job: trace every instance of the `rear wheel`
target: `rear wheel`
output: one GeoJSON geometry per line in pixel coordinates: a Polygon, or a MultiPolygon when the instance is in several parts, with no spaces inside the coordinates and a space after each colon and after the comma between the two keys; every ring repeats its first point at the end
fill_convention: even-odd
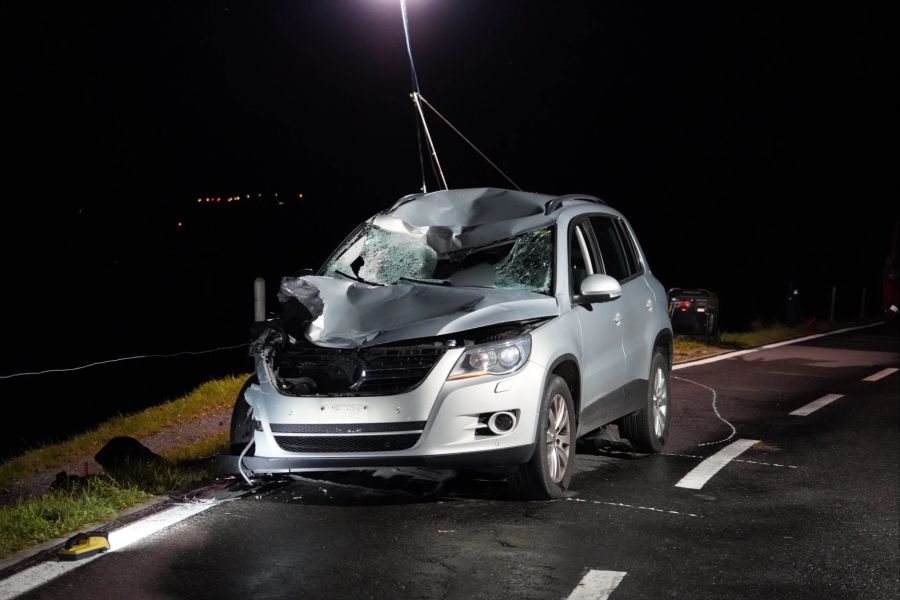
{"type": "Polygon", "coordinates": [[[645,407],[623,418],[621,423],[622,435],[627,438],[637,452],[656,453],[661,451],[665,443],[668,433],[670,417],[670,392],[669,369],[668,361],[662,353],[655,351],[652,359],[645,407]]]}
{"type": "Polygon", "coordinates": [[[230,429],[230,448],[231,454],[240,454],[254,435],[255,427],[252,417],[252,409],[245,399],[245,392],[252,385],[257,384],[257,378],[254,374],[244,384],[238,394],[235,403],[232,414],[230,429]]]}
{"type": "Polygon", "coordinates": [[[543,500],[563,497],[570,483],[575,457],[575,426],[574,405],[570,390],[562,378],[554,375],[549,379],[543,395],[538,422],[538,436],[534,454],[528,462],[519,466],[517,471],[510,479],[510,485],[515,495],[527,499],[543,500]]]}

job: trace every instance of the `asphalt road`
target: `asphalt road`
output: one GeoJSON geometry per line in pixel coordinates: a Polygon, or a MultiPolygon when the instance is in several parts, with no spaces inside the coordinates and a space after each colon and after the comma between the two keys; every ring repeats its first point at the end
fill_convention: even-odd
{"type": "Polygon", "coordinates": [[[619,572],[621,579],[609,597],[615,600],[661,598],[834,598],[897,599],[900,595],[898,540],[900,461],[900,372],[870,382],[863,379],[883,369],[900,366],[897,334],[882,327],[785,346],[674,372],[673,434],[663,456],[642,456],[582,444],[570,499],[530,504],[507,499],[500,482],[464,479],[447,482],[436,497],[419,498],[412,483],[393,489],[366,489],[349,480],[339,484],[308,480],[277,486],[240,500],[223,503],[118,552],[112,552],[29,593],[23,598],[316,598],[532,598],[605,597],[601,592],[575,588],[590,570],[619,572]],[[746,448],[696,489],[677,486],[700,462],[724,449],[746,448]],[[843,395],[804,417],[789,413],[829,394],[843,395]]]}

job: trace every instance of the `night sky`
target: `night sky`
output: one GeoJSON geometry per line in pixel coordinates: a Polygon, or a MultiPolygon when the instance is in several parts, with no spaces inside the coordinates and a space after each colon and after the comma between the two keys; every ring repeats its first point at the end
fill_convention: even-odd
{"type": "MultiPolygon", "coordinates": [[[[9,318],[4,372],[131,352],[171,351],[245,341],[252,278],[265,275],[272,293],[280,277],[303,267],[316,267],[357,223],[419,187],[415,129],[398,0],[338,0],[275,2],[4,2],[0,11],[3,111],[4,314],[9,318]],[[225,204],[232,194],[265,194],[257,203],[225,204]],[[196,203],[205,197],[222,197],[221,204],[196,203]]],[[[666,287],[707,287],[720,293],[725,324],[744,329],[754,319],[783,319],[783,302],[791,282],[802,292],[804,313],[822,315],[829,286],[839,286],[839,314],[858,314],[860,289],[868,286],[871,310],[880,309],[880,270],[898,217],[895,19],[883,3],[796,6],[792,3],[680,3],[409,0],[412,41],[423,94],[526,190],[558,194],[580,192],[600,196],[631,219],[655,273],[666,287]]],[[[506,186],[505,182],[433,118],[430,122],[451,187],[506,186]]]]}

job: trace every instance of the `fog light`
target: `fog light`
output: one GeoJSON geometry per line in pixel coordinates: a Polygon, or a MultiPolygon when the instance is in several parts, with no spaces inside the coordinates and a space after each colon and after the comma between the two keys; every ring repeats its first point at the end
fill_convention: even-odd
{"type": "Polygon", "coordinates": [[[491,431],[496,434],[501,434],[509,432],[515,427],[517,420],[512,412],[501,412],[495,413],[488,419],[488,426],[491,431]]]}

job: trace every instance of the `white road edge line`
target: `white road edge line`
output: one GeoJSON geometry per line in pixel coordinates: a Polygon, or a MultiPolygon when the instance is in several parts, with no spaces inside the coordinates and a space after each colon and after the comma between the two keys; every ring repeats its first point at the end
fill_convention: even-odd
{"type": "Polygon", "coordinates": [[[874,382],[884,378],[898,371],[898,368],[886,368],[863,379],[863,381],[870,382],[874,382]]]}
{"type": "Polygon", "coordinates": [[[217,504],[213,502],[177,505],[111,532],[109,536],[110,550],[103,554],[78,561],[70,562],[47,561],[28,568],[0,582],[0,600],[11,599],[30,591],[58,577],[93,561],[111,552],[116,552],[161,530],[202,512],[217,504]]]}
{"type": "Polygon", "coordinates": [[[606,600],[609,596],[617,587],[628,572],[593,570],[589,570],[566,599],[567,600],[606,600]]]}
{"type": "Polygon", "coordinates": [[[701,365],[713,363],[751,353],[760,351],[803,342],[828,336],[854,331],[870,328],[883,325],[883,321],[865,325],[845,328],[829,332],[802,337],[743,350],[727,353],[693,361],[677,364],[672,367],[672,370],[678,370],[701,365]]]}
{"type": "Polygon", "coordinates": [[[683,488],[699,490],[720,470],[732,460],[760,441],[758,440],[739,439],[704,460],[680,480],[675,486],[683,488]]]}
{"type": "Polygon", "coordinates": [[[791,412],[790,415],[799,416],[806,416],[827,405],[843,397],[843,394],[828,394],[820,398],[811,402],[806,405],[791,412]]]}

